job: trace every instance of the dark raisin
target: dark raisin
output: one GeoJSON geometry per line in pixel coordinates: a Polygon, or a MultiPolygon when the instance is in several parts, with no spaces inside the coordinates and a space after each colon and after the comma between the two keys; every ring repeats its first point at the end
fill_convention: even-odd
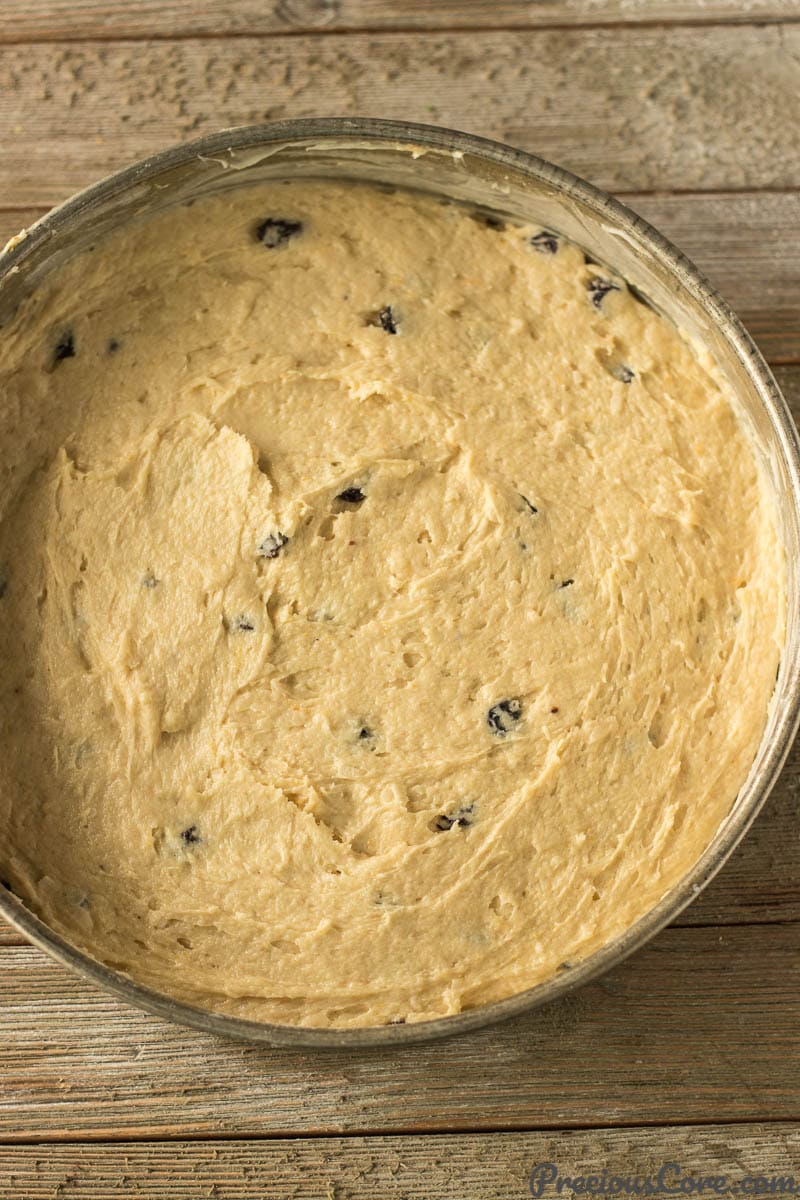
{"type": "Polygon", "coordinates": [[[239,614],[234,620],[232,625],[235,630],[241,632],[251,632],[256,628],[252,621],[248,616],[239,614]]]}
{"type": "Polygon", "coordinates": [[[470,804],[459,808],[451,814],[441,814],[433,821],[433,828],[438,831],[447,831],[455,826],[460,827],[470,827],[473,823],[474,809],[474,805],[470,804]]]}
{"type": "Polygon", "coordinates": [[[303,228],[302,221],[283,218],[267,218],[258,225],[255,231],[256,238],[259,243],[268,248],[277,248],[287,244],[292,237],[302,232],[303,228]]]}
{"type": "Polygon", "coordinates": [[[111,338],[107,344],[107,353],[112,354],[116,353],[119,349],[121,344],[120,341],[115,338],[111,338]]]}
{"type": "Polygon", "coordinates": [[[74,357],[76,352],[74,336],[71,329],[66,329],[60,336],[54,348],[53,355],[53,366],[68,358],[74,357]]]}
{"type": "Polygon", "coordinates": [[[398,332],[399,322],[393,311],[392,307],[387,305],[380,309],[369,318],[367,323],[372,326],[379,327],[388,333],[393,335],[398,332]]]}
{"type": "Polygon", "coordinates": [[[557,253],[559,246],[558,236],[552,232],[547,230],[543,230],[530,238],[530,244],[540,253],[553,255],[557,253]]]}
{"type": "Polygon", "coordinates": [[[488,726],[494,735],[502,737],[514,729],[521,718],[522,712],[522,703],[517,699],[509,699],[499,702],[490,708],[486,718],[488,726]]]}
{"type": "Polygon", "coordinates": [[[377,739],[375,731],[369,725],[363,724],[356,731],[355,739],[357,744],[363,747],[366,751],[375,752],[377,747],[377,739]]]}
{"type": "Polygon", "coordinates": [[[559,590],[564,589],[573,585],[575,579],[569,578],[562,581],[559,585],[559,590]]]}
{"type": "Polygon", "coordinates": [[[180,835],[183,842],[188,845],[198,843],[202,840],[200,836],[196,825],[193,824],[182,831],[180,835]]]}
{"type": "Polygon", "coordinates": [[[615,379],[624,384],[630,384],[635,377],[635,372],[628,366],[620,364],[616,364],[611,369],[611,374],[615,379]]]}
{"type": "Polygon", "coordinates": [[[555,706],[551,707],[550,713],[555,715],[559,713],[559,707],[555,706]]]}
{"type": "Polygon", "coordinates": [[[599,310],[603,300],[606,295],[613,291],[621,291],[620,286],[609,280],[599,276],[593,276],[587,285],[593,306],[599,310]]]}
{"type": "Polygon", "coordinates": [[[360,504],[367,498],[362,489],[356,486],[352,486],[345,489],[335,497],[338,500],[350,504],[360,504]]]}
{"type": "Polygon", "coordinates": [[[530,501],[526,496],[520,494],[520,497],[527,508],[531,514],[537,514],[538,510],[530,501]]]}
{"type": "Polygon", "coordinates": [[[280,532],[267,535],[259,545],[257,549],[257,557],[264,559],[272,559],[277,558],[281,550],[288,542],[288,536],[280,532]]]}

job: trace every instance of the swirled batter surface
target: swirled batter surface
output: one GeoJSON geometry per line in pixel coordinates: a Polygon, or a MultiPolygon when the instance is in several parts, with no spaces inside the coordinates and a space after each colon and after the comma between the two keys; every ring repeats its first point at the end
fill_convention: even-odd
{"type": "Polygon", "coordinates": [[[97,957],[162,990],[217,1010],[286,1023],[351,1026],[436,1017],[512,994],[579,960],[642,915],[691,867],[730,809],[759,744],[782,646],[784,576],[771,499],[715,369],[617,279],[549,231],[501,226],[422,198],[328,183],[243,188],[130,227],[70,263],[26,301],[2,336],[0,684],[2,872],[10,887],[55,928],[97,957]]]}

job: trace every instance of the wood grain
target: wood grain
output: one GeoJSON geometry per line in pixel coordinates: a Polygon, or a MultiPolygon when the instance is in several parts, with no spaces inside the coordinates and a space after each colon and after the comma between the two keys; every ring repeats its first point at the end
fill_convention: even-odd
{"type": "Polygon", "coordinates": [[[436,34],[369,34],[136,42],[48,43],[0,48],[0,168],[4,206],[46,205],[114,168],[175,142],[226,126],[323,112],[405,118],[455,126],[504,140],[557,161],[610,190],[727,190],[800,188],[800,24],[754,26],[642,27],[564,31],[497,31],[436,34]]]}
{"type": "Polygon", "coordinates": [[[719,1122],[800,1119],[796,1064],[800,1045],[800,924],[715,928],[671,929],[603,979],[546,1008],[465,1037],[392,1051],[324,1052],[274,1050],[215,1039],[146,1017],[65,973],[33,949],[8,947],[0,951],[0,1045],[0,1141],[154,1137],[514,1129],[637,1124],[719,1122]]]}
{"type": "Polygon", "coordinates": [[[696,263],[739,314],[767,359],[774,363],[800,359],[800,193],[767,194],[742,195],[625,196],[624,201],[664,233],[696,263]]]}
{"type": "Polygon", "coordinates": [[[0,40],[35,40],[204,35],[270,34],[292,31],[326,31],[403,29],[426,30],[497,27],[536,27],[627,23],[768,20],[788,19],[800,15],[796,0],[694,0],[539,0],[411,0],[387,5],[384,0],[236,0],[223,6],[213,0],[137,0],[136,4],[103,0],[4,0],[0,40]]]}
{"type": "MultiPolygon", "coordinates": [[[[189,1142],[64,1146],[0,1148],[0,1194],[4,1200],[108,1200],[136,1195],[151,1200],[196,1200],[203,1195],[231,1200],[283,1200],[290,1195],[306,1200],[327,1197],[331,1200],[433,1200],[525,1200],[532,1170],[537,1164],[552,1163],[570,1177],[603,1172],[623,1176],[656,1175],[663,1163],[679,1163],[683,1175],[725,1176],[733,1183],[759,1175],[788,1178],[800,1176],[800,1130],[784,1123],[690,1128],[574,1131],[567,1133],[509,1133],[422,1137],[392,1136],[228,1142],[189,1142]]],[[[547,1200],[556,1195],[552,1188],[543,1193],[547,1200]]]]}

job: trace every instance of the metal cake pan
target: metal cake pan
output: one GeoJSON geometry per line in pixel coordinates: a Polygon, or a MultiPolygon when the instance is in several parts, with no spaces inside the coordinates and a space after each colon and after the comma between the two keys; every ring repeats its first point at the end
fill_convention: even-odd
{"type": "Polygon", "coordinates": [[[194,1007],[153,990],[88,956],[46,925],[9,891],[0,887],[0,913],[28,939],[65,966],[139,1008],[209,1033],[280,1046],[350,1048],[393,1046],[462,1033],[523,1012],[554,999],[604,973],[646,942],[693,900],[725,862],[764,804],[789,750],[800,719],[800,448],[792,417],[770,371],[739,319],[690,261],[655,229],[612,197],[566,171],[532,155],[489,140],[438,127],[381,120],[332,118],[297,120],[227,130],[163,151],[99,182],[61,204],[12,241],[0,256],[0,324],[49,271],[126,221],[196,197],[267,180],[335,178],[412,189],[501,214],[506,218],[553,228],[628,281],[638,295],[707,348],[732,386],[738,409],[775,495],[786,558],[786,641],[764,733],[749,775],[718,831],[690,872],[641,919],[587,958],[534,987],[503,1000],[432,1021],[362,1028],[330,1029],[260,1023],[194,1007]]]}

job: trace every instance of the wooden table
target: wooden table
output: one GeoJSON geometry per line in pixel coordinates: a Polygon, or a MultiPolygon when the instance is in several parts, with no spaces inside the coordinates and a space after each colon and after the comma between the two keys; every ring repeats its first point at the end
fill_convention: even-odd
{"type": "MultiPolygon", "coordinates": [[[[277,1051],[215,1040],[142,1015],[67,974],[3,926],[0,934],[0,1200],[70,1197],[222,1198],[323,1197],[525,1198],[532,1165],[551,1160],[566,1174],[642,1174],[670,1160],[703,1175],[794,1174],[800,1192],[800,851],[800,753],[795,751],[764,814],[723,873],[675,924],[609,976],[548,1008],[473,1036],[391,1052],[323,1053],[277,1051]]],[[[797,413],[800,409],[800,0],[415,0],[390,4],[374,0],[3,0],[0,15],[0,241],[79,187],[168,143],[220,127],[294,115],[361,114],[439,122],[529,147],[616,193],[678,242],[732,301],[758,339],[797,413]]]]}

